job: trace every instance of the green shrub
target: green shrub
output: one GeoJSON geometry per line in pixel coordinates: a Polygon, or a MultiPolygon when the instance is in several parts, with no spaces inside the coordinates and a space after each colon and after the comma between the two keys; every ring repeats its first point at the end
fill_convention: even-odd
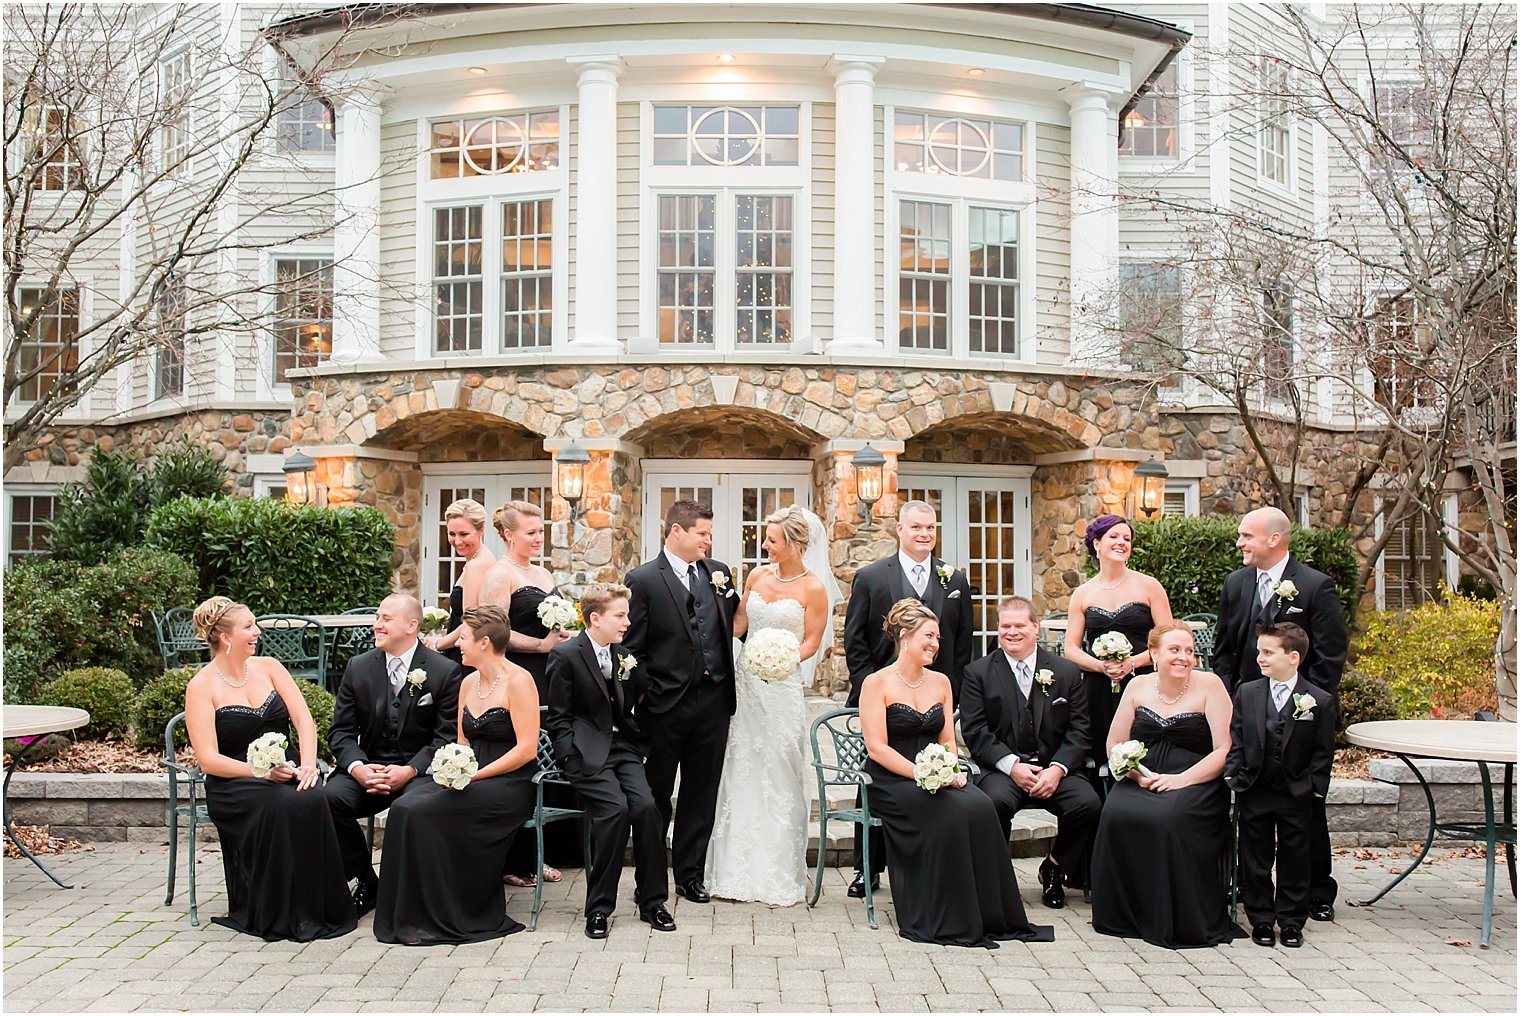
{"type": "Polygon", "coordinates": [[[1350,725],[1354,723],[1399,719],[1399,711],[1393,692],[1386,680],[1355,669],[1348,669],[1343,673],[1338,696],[1340,713],[1337,737],[1337,743],[1345,744],[1344,731],[1350,725]]]}
{"type": "Polygon", "coordinates": [[[197,497],[216,497],[224,494],[230,483],[230,476],[226,468],[214,458],[209,448],[194,444],[187,435],[181,443],[158,453],[149,480],[150,504],[155,507],[182,496],[197,497]]]}
{"type": "MultiPolygon", "coordinates": [[[[1167,592],[1173,613],[1179,617],[1194,613],[1216,613],[1225,577],[1241,566],[1241,555],[1236,545],[1238,520],[1235,516],[1211,515],[1196,517],[1165,516],[1132,522],[1135,538],[1130,567],[1159,580],[1167,592]]],[[[1341,529],[1309,530],[1294,527],[1291,551],[1298,560],[1327,573],[1335,584],[1349,623],[1352,618],[1358,594],[1356,586],[1357,561],[1347,532],[1341,529]]],[[[1088,575],[1095,571],[1090,560],[1086,563],[1088,575]]]]}
{"type": "Polygon", "coordinates": [[[29,749],[26,761],[30,764],[58,758],[73,745],[73,740],[61,732],[47,735],[22,739],[7,739],[3,742],[5,754],[14,758],[25,748],[29,749]],[[28,742],[24,746],[22,740],[28,742]]]}
{"type": "Polygon", "coordinates": [[[318,737],[317,754],[318,759],[326,760],[332,758],[328,738],[335,708],[335,696],[312,681],[296,678],[296,684],[301,691],[315,723],[318,737]]]}
{"type": "Polygon", "coordinates": [[[67,670],[43,686],[39,702],[44,705],[80,708],[89,712],[90,723],[74,732],[77,738],[89,740],[105,739],[113,735],[125,736],[129,729],[135,698],[135,690],[129,677],[120,670],[102,667],[67,670]]]}
{"type": "Polygon", "coordinates": [[[1352,660],[1358,669],[1383,678],[1390,686],[1402,718],[1450,715],[1467,718],[1477,709],[1493,708],[1498,694],[1493,656],[1500,618],[1498,602],[1449,593],[1443,600],[1433,601],[1407,611],[1377,611],[1368,617],[1365,629],[1352,644],[1352,660]]]}
{"type": "MultiPolygon", "coordinates": [[[[198,668],[184,667],[166,671],[147,682],[138,694],[132,722],[132,737],[137,747],[144,750],[162,750],[164,746],[164,730],[169,721],[185,709],[185,689],[198,668]]],[[[175,736],[184,736],[182,731],[175,736]]]]}
{"type": "Polygon", "coordinates": [[[265,498],[213,499],[180,498],[156,508],[148,521],[148,544],[179,554],[194,565],[205,595],[222,594],[247,605],[255,613],[335,613],[356,605],[374,604],[390,592],[395,528],[379,510],[367,507],[326,508],[288,505],[265,498]]]}

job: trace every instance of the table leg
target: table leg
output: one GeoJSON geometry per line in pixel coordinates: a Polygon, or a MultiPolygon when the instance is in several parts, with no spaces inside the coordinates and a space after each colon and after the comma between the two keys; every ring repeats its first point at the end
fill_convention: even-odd
{"type": "MultiPolygon", "coordinates": [[[[1370,899],[1361,902],[1353,901],[1353,906],[1370,906],[1379,900],[1411,873],[1421,864],[1431,848],[1436,833],[1437,821],[1436,808],[1431,790],[1418,769],[1406,755],[1397,755],[1415,776],[1426,797],[1430,822],[1426,840],[1419,854],[1410,865],[1378,893],[1370,899]]],[[[1492,817],[1490,813],[1490,831],[1492,831],[1492,817]]]]}
{"type": "Polygon", "coordinates": [[[43,743],[46,735],[38,737],[23,745],[13,758],[11,766],[6,772],[2,788],[0,788],[0,810],[3,810],[5,831],[18,850],[59,887],[67,889],[74,887],[64,883],[24,846],[16,835],[9,805],[9,789],[13,775],[22,765],[27,755],[32,751],[34,746],[43,743]]]}
{"type": "MultiPolygon", "coordinates": [[[[1513,793],[1515,776],[1513,763],[1506,763],[1504,767],[1504,785],[1503,826],[1508,830],[1513,830],[1515,823],[1513,807],[1513,793]]],[[[1511,885],[1512,896],[1517,895],[1516,880],[1515,843],[1505,842],[1505,847],[1508,872],[1511,885]]]]}
{"type": "Polygon", "coordinates": [[[1478,765],[1484,797],[1486,862],[1486,874],[1484,886],[1484,906],[1480,947],[1487,948],[1491,939],[1494,894],[1494,882],[1496,862],[1496,834],[1492,786],[1487,762],[1479,761],[1478,765]]]}

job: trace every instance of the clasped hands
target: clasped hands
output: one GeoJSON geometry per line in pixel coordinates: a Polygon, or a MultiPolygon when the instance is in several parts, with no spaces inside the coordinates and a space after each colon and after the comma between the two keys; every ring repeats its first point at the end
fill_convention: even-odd
{"type": "Polygon", "coordinates": [[[1040,799],[1049,798],[1054,792],[1065,773],[1060,767],[1053,765],[1043,767],[1016,761],[1012,764],[1009,776],[1018,787],[1031,797],[1040,799]]]}
{"type": "Polygon", "coordinates": [[[390,794],[396,792],[417,775],[417,771],[412,765],[393,765],[361,764],[353,767],[349,774],[370,794],[390,794]]]}
{"type": "Polygon", "coordinates": [[[1155,792],[1164,792],[1183,788],[1193,784],[1184,778],[1185,774],[1180,773],[1145,775],[1137,772],[1134,777],[1136,782],[1144,789],[1155,792]]]}
{"type": "Polygon", "coordinates": [[[1138,656],[1132,656],[1123,660],[1117,661],[1100,661],[1106,676],[1115,681],[1121,680],[1133,673],[1138,665],[1138,656]]]}
{"type": "Polygon", "coordinates": [[[294,767],[280,765],[274,767],[265,778],[274,782],[287,782],[293,779],[299,779],[297,790],[304,791],[316,784],[319,774],[315,766],[305,765],[294,767]]]}

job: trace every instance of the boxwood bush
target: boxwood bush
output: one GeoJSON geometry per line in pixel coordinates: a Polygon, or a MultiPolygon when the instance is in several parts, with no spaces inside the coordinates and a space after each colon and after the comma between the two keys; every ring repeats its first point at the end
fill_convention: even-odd
{"type": "Polygon", "coordinates": [[[289,505],[265,498],[212,499],[183,497],[164,504],[152,511],[147,528],[148,544],[179,555],[193,564],[204,595],[222,594],[247,605],[256,615],[270,613],[335,613],[354,606],[376,603],[391,591],[391,568],[395,528],[379,510],[367,507],[326,508],[289,505]]]}
{"type": "MultiPolygon", "coordinates": [[[[164,730],[169,721],[185,708],[185,689],[199,668],[183,667],[163,672],[146,683],[137,696],[132,723],[132,738],[137,747],[143,750],[162,751],[164,747],[164,730]]],[[[182,729],[176,732],[176,738],[186,737],[182,729]]]]}
{"type": "Polygon", "coordinates": [[[120,670],[103,667],[93,667],[66,671],[43,686],[39,699],[42,705],[81,708],[90,714],[90,724],[71,732],[78,739],[102,739],[114,736],[125,736],[129,729],[136,692],[131,679],[120,670]]]}

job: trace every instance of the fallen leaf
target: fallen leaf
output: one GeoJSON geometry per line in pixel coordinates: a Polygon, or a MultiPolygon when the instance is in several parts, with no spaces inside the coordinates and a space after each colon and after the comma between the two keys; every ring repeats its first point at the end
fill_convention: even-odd
{"type": "Polygon", "coordinates": [[[1446,944],[1461,947],[1467,947],[1471,945],[1470,940],[1464,939],[1453,939],[1446,941],[1446,944]]]}

